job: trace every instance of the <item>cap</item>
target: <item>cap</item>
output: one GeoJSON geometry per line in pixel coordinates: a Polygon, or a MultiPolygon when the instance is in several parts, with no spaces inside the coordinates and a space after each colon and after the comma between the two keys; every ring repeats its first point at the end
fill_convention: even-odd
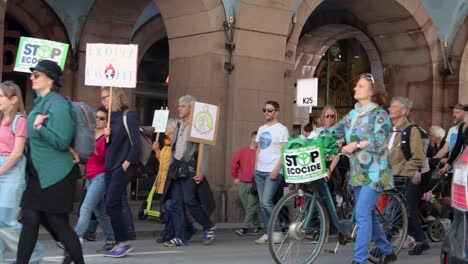
{"type": "Polygon", "coordinates": [[[464,111],[468,111],[468,105],[466,104],[462,104],[460,103],[453,106],[448,107],[451,109],[459,109],[464,111]]]}

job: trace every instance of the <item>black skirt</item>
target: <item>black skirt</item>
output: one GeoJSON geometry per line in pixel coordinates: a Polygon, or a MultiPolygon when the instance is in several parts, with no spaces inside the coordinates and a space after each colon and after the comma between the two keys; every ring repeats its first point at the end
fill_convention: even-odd
{"type": "Polygon", "coordinates": [[[41,188],[39,181],[38,175],[29,158],[28,161],[28,177],[26,190],[24,191],[20,207],[24,209],[30,209],[50,213],[70,213],[73,209],[73,205],[76,181],[79,175],[79,170],[78,166],[74,166],[67,176],[53,185],[46,188],[41,188]]]}

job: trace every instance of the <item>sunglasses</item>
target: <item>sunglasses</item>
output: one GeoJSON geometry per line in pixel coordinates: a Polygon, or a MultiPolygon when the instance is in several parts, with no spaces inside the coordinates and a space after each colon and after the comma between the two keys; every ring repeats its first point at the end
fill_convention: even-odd
{"type": "Polygon", "coordinates": [[[32,72],[31,74],[31,78],[32,76],[35,80],[36,79],[42,76],[43,74],[38,73],[40,72],[32,72]]]}
{"type": "Polygon", "coordinates": [[[325,118],[335,118],[335,115],[324,115],[325,118]]]}
{"type": "Polygon", "coordinates": [[[273,111],[277,111],[273,108],[263,108],[262,110],[264,114],[265,112],[272,113],[273,111]]]}
{"type": "Polygon", "coordinates": [[[102,121],[106,120],[106,117],[100,116],[96,116],[96,120],[98,120],[102,121]]]}
{"type": "Polygon", "coordinates": [[[370,81],[374,84],[375,84],[375,81],[373,75],[369,73],[365,73],[364,76],[370,81]]]}

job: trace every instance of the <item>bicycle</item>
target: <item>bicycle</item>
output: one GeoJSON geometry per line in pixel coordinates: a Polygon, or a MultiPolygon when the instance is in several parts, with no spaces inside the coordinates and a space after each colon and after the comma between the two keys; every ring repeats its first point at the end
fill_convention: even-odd
{"type": "MultiPolygon", "coordinates": [[[[339,219],[335,204],[325,179],[314,181],[312,190],[303,189],[299,184],[295,184],[295,190],[291,190],[280,199],[272,212],[268,226],[268,241],[270,253],[277,264],[312,263],[318,256],[323,246],[328,240],[330,218],[338,233],[338,242],[333,250],[325,250],[326,253],[336,254],[339,244],[343,245],[354,240],[356,230],[355,223],[355,209],[351,212],[351,217],[347,219],[339,219]],[[283,234],[280,242],[274,240],[274,235],[279,229],[283,234]],[[302,248],[306,249],[304,253],[300,253],[302,248]],[[325,201],[328,207],[323,206],[325,201]]],[[[376,212],[381,222],[388,239],[392,244],[396,256],[402,248],[407,234],[408,224],[408,219],[406,199],[396,190],[382,192],[382,197],[388,197],[380,206],[376,206],[376,212]]],[[[371,254],[369,260],[374,263],[380,261],[378,257],[371,254]]]]}

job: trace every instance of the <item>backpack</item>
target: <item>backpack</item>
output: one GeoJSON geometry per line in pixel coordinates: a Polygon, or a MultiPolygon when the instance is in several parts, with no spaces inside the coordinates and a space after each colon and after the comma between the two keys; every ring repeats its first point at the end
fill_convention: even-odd
{"type": "Polygon", "coordinates": [[[94,151],[95,149],[95,136],[94,132],[95,128],[95,121],[94,113],[90,106],[84,102],[72,102],[69,98],[65,99],[64,97],[59,94],[56,94],[47,101],[43,106],[42,110],[42,114],[46,114],[49,109],[55,101],[65,100],[69,103],[72,116],[73,120],[75,124],[75,131],[74,138],[71,145],[69,149],[72,154],[80,159],[74,161],[82,163],[87,161],[94,151]]]}
{"type": "Polygon", "coordinates": [[[428,152],[427,151],[429,144],[429,138],[427,132],[417,125],[416,124],[412,124],[406,128],[402,133],[401,140],[401,145],[400,145],[404,155],[405,159],[408,160],[412,157],[410,145],[410,141],[411,129],[414,127],[416,127],[420,133],[423,143],[424,154],[428,152]]]}
{"type": "MultiPolygon", "coordinates": [[[[146,166],[153,150],[152,149],[152,142],[151,138],[146,134],[151,132],[150,136],[153,132],[153,128],[151,126],[150,131],[141,127],[139,127],[140,147],[138,157],[139,161],[142,166],[146,166]]],[[[123,117],[123,123],[128,137],[132,146],[134,145],[132,138],[131,138],[127,122],[127,114],[129,110],[127,108],[124,112],[123,117]]]]}
{"type": "Polygon", "coordinates": [[[20,117],[25,117],[26,119],[26,116],[22,114],[16,114],[12,123],[12,128],[11,126],[12,134],[15,135],[16,128],[17,122],[20,117]]]}

